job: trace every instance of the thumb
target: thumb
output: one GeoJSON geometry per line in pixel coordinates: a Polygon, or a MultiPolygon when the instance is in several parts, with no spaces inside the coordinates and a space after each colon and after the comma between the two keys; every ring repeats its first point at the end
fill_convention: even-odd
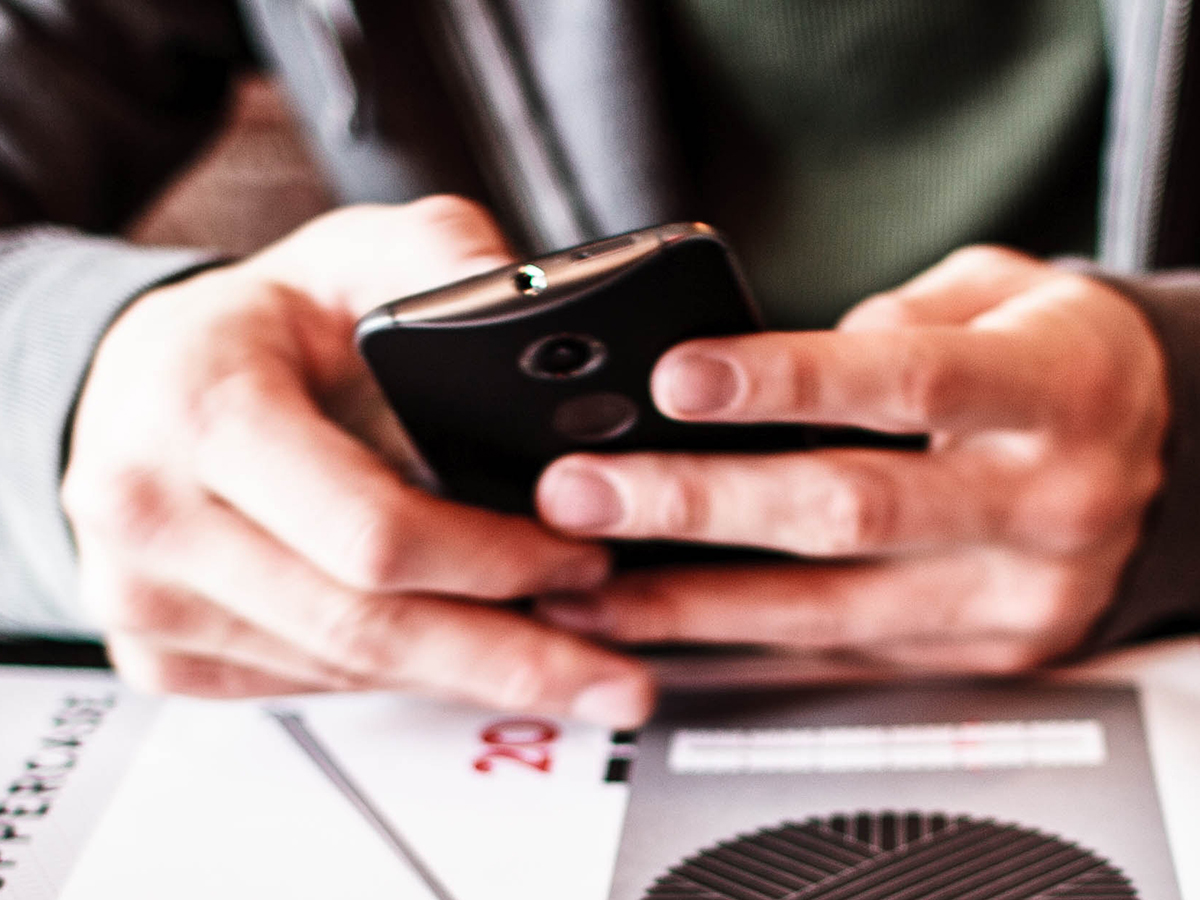
{"type": "Polygon", "coordinates": [[[513,261],[513,254],[498,224],[485,208],[469,199],[441,194],[402,205],[362,205],[345,207],[318,217],[245,262],[264,277],[305,294],[323,306],[358,317],[387,302],[507,265],[513,261]]]}

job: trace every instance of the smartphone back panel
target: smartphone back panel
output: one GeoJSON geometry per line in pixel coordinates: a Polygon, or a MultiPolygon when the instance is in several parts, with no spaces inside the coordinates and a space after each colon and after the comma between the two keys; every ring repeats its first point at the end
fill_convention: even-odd
{"type": "Polygon", "coordinates": [[[536,265],[515,266],[389,306],[384,314],[359,326],[360,348],[402,422],[448,496],[461,501],[514,512],[530,512],[537,474],[554,458],[578,450],[759,451],[808,445],[810,430],[799,426],[724,426],[675,422],[658,413],[649,394],[649,375],[657,358],[670,347],[688,338],[739,334],[758,330],[761,323],[726,245],[701,225],[631,254],[628,236],[613,243],[563,252],[536,265]],[[609,270],[598,261],[607,252],[620,259],[609,270]]]}

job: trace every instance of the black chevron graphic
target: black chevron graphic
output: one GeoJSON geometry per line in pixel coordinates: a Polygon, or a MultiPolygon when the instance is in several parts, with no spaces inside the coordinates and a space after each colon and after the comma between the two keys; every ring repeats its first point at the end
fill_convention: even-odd
{"type": "Polygon", "coordinates": [[[1012,824],[938,813],[884,811],[856,813],[782,824],[717,844],[677,864],[647,891],[644,900],[1137,900],[1137,893],[1119,869],[1089,851],[1053,836],[1012,824]]]}

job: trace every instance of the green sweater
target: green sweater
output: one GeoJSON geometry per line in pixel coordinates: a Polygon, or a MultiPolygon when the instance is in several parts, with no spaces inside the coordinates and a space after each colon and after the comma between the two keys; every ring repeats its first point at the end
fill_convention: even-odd
{"type": "Polygon", "coordinates": [[[1099,150],[1107,82],[1101,16],[1097,0],[796,0],[790,3],[717,0],[668,0],[673,99],[699,199],[696,214],[715,223],[732,239],[772,325],[788,327],[829,325],[854,302],[926,268],[956,246],[979,241],[1007,242],[1042,254],[1089,253],[1093,250],[1099,150]]]}

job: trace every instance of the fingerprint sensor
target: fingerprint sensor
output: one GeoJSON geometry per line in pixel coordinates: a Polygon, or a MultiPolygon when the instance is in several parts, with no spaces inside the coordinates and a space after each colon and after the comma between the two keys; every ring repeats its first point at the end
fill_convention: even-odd
{"type": "Polygon", "coordinates": [[[553,414],[552,425],[556,432],[570,440],[586,443],[596,443],[614,439],[628,432],[637,421],[638,409],[633,400],[621,394],[609,392],[599,392],[575,397],[560,404],[553,414]]]}

